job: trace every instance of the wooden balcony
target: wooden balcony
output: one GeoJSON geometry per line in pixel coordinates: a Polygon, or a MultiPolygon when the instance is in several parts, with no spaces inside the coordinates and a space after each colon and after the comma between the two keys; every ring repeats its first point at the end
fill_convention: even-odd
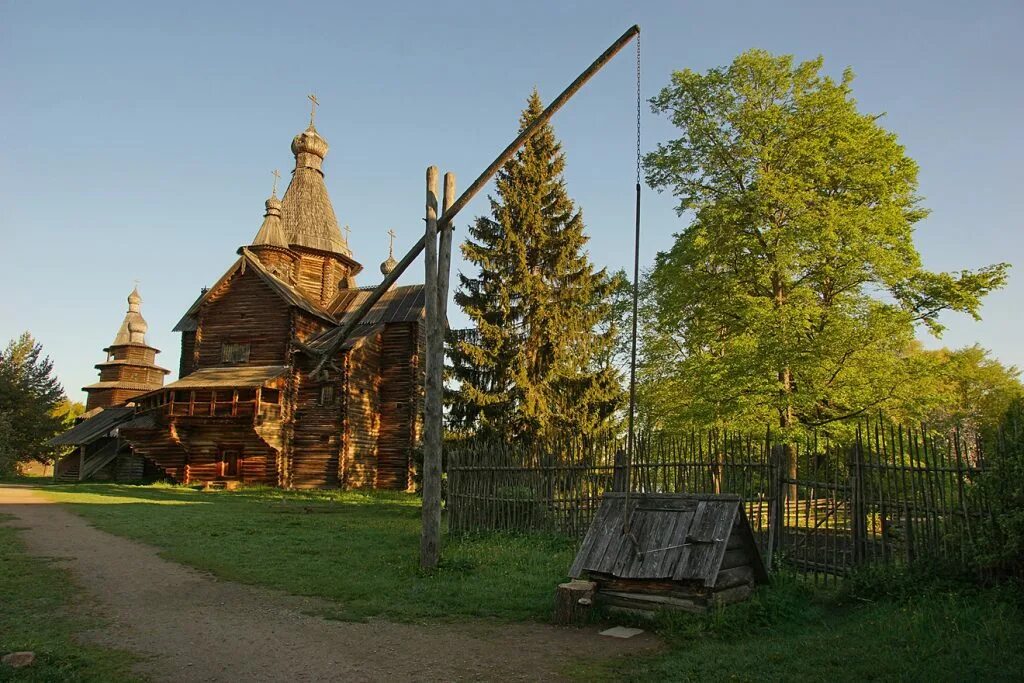
{"type": "Polygon", "coordinates": [[[140,411],[145,412],[154,412],[166,418],[195,418],[258,421],[279,419],[281,415],[281,392],[277,389],[262,387],[241,387],[235,388],[200,389],[168,389],[147,395],[141,402],[140,411]]]}

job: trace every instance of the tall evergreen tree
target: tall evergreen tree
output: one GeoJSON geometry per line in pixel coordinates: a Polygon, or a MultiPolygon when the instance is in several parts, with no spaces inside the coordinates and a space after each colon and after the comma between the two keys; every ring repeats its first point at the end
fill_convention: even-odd
{"type": "Polygon", "coordinates": [[[64,419],[54,411],[65,397],[61,384],[52,374],[53,364],[49,357],[43,357],[41,345],[25,332],[17,340],[12,340],[0,355],[0,474],[14,471],[16,463],[30,460],[49,461],[51,450],[45,443],[64,428],[64,419]]]}
{"type": "MultiPolygon", "coordinates": [[[[497,173],[497,197],[491,197],[491,217],[479,217],[469,230],[470,238],[462,246],[463,256],[480,270],[475,276],[459,275],[460,286],[454,297],[476,328],[455,338],[449,350],[457,386],[450,397],[450,420],[456,429],[495,434],[507,439],[530,439],[554,433],[590,434],[603,427],[614,413],[621,396],[621,385],[612,363],[615,329],[609,300],[616,282],[604,269],[596,270],[587,257],[583,217],[567,194],[563,178],[565,157],[551,127],[546,125],[497,173]]],[[[542,113],[544,106],[534,90],[519,122],[522,131],[542,113]]]]}

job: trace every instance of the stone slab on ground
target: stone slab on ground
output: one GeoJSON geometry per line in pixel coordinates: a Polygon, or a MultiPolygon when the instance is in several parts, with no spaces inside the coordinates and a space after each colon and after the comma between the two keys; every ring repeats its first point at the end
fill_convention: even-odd
{"type": "Polygon", "coordinates": [[[642,629],[628,627],[616,626],[600,632],[600,634],[598,635],[623,639],[628,639],[646,632],[642,629]]]}

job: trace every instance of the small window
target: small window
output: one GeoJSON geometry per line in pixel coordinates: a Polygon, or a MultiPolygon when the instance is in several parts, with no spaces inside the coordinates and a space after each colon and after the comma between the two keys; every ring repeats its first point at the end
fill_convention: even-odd
{"type": "Polygon", "coordinates": [[[335,398],[335,394],[333,385],[322,385],[320,392],[320,398],[319,405],[330,405],[334,404],[335,398]]]}
{"type": "Polygon", "coordinates": [[[227,363],[243,363],[248,362],[249,358],[250,348],[250,344],[224,343],[222,346],[222,362],[227,363]]]}
{"type": "Polygon", "coordinates": [[[276,389],[266,388],[261,389],[261,398],[264,403],[277,404],[279,401],[280,392],[276,389]]]}

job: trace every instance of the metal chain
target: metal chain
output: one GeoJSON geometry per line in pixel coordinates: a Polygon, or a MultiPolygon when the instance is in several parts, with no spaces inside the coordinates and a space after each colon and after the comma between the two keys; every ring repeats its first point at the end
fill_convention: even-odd
{"type": "Polygon", "coordinates": [[[641,144],[641,113],[642,105],[641,82],[641,54],[640,35],[638,34],[636,38],[636,86],[637,90],[636,115],[636,183],[640,185],[641,179],[641,163],[642,159],[641,144]]]}

